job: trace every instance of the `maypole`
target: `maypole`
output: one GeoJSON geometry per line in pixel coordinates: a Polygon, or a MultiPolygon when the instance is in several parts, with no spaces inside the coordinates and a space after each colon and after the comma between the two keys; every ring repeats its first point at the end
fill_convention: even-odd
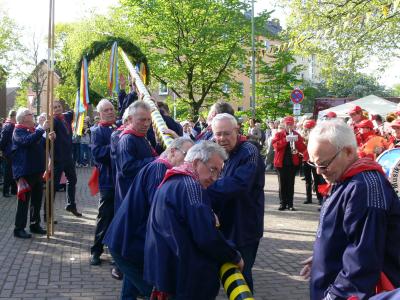
{"type": "MultiPolygon", "coordinates": [[[[53,112],[53,108],[54,74],[54,12],[55,0],[50,0],[49,17],[48,46],[48,61],[47,84],[47,101],[46,110],[47,118],[50,122],[50,132],[54,132],[53,112]]],[[[50,174],[51,179],[46,181],[46,220],[47,238],[54,234],[54,209],[53,205],[54,191],[54,160],[52,159],[54,156],[54,141],[50,141],[49,134],[46,134],[46,169],[50,174]],[[51,150],[51,154],[49,154],[51,150]]]]}
{"type": "Polygon", "coordinates": [[[151,114],[154,127],[156,131],[155,133],[161,138],[163,143],[165,147],[169,146],[173,140],[171,136],[163,133],[164,129],[168,129],[155,103],[151,100],[151,96],[148,91],[139,74],[133,66],[128,57],[125,53],[123,49],[119,48],[120,53],[122,58],[124,62],[127,67],[130,74],[135,80],[135,82],[138,92],[143,95],[143,101],[149,104],[152,110],[152,114],[151,114]]]}

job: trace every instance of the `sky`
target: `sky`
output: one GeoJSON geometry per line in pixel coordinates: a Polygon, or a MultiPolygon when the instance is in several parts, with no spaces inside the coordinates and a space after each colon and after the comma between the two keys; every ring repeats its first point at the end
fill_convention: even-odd
{"type": "MultiPolygon", "coordinates": [[[[43,41],[42,46],[43,58],[45,58],[47,46],[45,40],[48,30],[49,0],[0,0],[0,10],[6,11],[8,14],[18,25],[23,27],[23,38],[26,45],[32,45],[32,36],[35,35],[35,38],[43,41]]],[[[107,13],[108,8],[118,4],[118,0],[55,0],[55,22],[72,22],[83,18],[86,16],[90,16],[91,12],[102,13],[107,13]]],[[[281,24],[285,24],[284,16],[288,14],[283,9],[275,6],[276,0],[255,0],[255,15],[266,9],[275,11],[271,17],[280,19],[281,24]]],[[[382,76],[380,82],[388,86],[391,86],[396,83],[400,83],[400,60],[394,60],[382,76]]],[[[377,63],[374,63],[363,71],[373,75],[378,67],[377,63]]],[[[13,79],[6,84],[9,86],[15,86],[18,81],[13,79]]]]}

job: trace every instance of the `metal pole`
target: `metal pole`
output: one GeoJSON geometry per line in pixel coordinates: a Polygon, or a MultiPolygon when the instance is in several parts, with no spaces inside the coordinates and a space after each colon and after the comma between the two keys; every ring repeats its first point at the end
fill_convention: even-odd
{"type": "Polygon", "coordinates": [[[251,29],[252,49],[252,65],[251,72],[252,92],[252,100],[250,104],[252,109],[252,117],[255,118],[256,100],[255,86],[256,82],[255,75],[255,68],[256,66],[255,61],[256,57],[255,52],[255,32],[254,11],[254,0],[252,0],[252,6],[251,23],[252,31],[251,29]]]}

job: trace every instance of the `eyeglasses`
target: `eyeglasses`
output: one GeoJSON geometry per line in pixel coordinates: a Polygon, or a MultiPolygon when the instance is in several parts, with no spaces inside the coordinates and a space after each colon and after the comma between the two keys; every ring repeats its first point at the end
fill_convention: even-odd
{"type": "Polygon", "coordinates": [[[314,163],[309,161],[307,162],[310,166],[314,168],[318,168],[323,171],[326,171],[329,167],[331,164],[336,158],[343,149],[344,148],[340,149],[325,165],[318,165],[314,163]]]}
{"type": "Polygon", "coordinates": [[[221,170],[219,170],[215,168],[209,167],[206,163],[202,162],[208,169],[210,173],[211,176],[216,179],[220,178],[221,174],[221,170]]]}

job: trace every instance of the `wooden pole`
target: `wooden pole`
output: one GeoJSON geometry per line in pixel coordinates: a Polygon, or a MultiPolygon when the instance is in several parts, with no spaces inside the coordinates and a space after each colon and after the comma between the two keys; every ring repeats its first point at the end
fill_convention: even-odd
{"type": "MultiPolygon", "coordinates": [[[[46,109],[47,119],[50,123],[50,132],[54,131],[53,114],[53,105],[54,65],[54,51],[53,53],[54,45],[54,0],[50,0],[49,15],[48,47],[48,58],[47,62],[48,66],[47,79],[47,100],[46,109]]],[[[53,203],[54,187],[54,167],[53,163],[54,151],[54,142],[49,140],[49,134],[46,134],[46,170],[51,172],[51,180],[46,179],[46,220],[47,238],[54,234],[54,213],[53,203]],[[50,162],[50,169],[49,166],[49,160],[50,162]]]]}

